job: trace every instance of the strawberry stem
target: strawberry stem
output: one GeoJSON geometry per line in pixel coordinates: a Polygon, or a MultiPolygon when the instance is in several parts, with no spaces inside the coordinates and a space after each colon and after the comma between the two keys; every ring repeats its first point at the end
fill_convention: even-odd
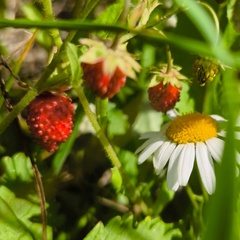
{"type": "Polygon", "coordinates": [[[116,166],[119,170],[122,166],[122,165],[117,156],[111,145],[105,135],[96,119],[95,115],[92,111],[89,106],[89,104],[83,91],[81,87],[79,86],[75,86],[74,88],[84,109],[84,110],[90,121],[97,135],[101,142],[111,161],[113,165],[114,166],[116,166]]]}
{"type": "MultiPolygon", "coordinates": [[[[41,2],[43,9],[44,17],[43,21],[45,19],[51,20],[54,20],[54,15],[52,7],[52,3],[51,0],[43,0],[39,1],[41,2]]],[[[58,49],[60,48],[62,44],[62,40],[59,33],[58,29],[54,28],[53,29],[49,29],[50,35],[52,36],[54,43],[57,47],[58,49]]]]}
{"type": "MultiPolygon", "coordinates": [[[[65,51],[68,42],[71,42],[74,37],[76,32],[78,31],[75,30],[71,30],[61,46],[59,50],[54,56],[51,62],[45,69],[42,75],[34,87],[34,89],[30,89],[26,94],[21,100],[13,109],[0,123],[0,135],[7,128],[14,119],[37,95],[38,94],[45,90],[46,90],[46,79],[50,79],[49,78],[54,71],[62,56],[65,51]]],[[[73,13],[74,11],[74,17],[79,18],[82,20],[84,20],[94,7],[97,3],[100,0],[91,0],[84,9],[78,8],[78,4],[77,3],[74,7],[73,13]]],[[[0,95],[0,97],[0,107],[2,100],[0,95]]],[[[43,22],[45,21],[41,21],[41,23],[43,22]]],[[[14,73],[16,74],[15,70],[14,73]]],[[[8,91],[8,86],[7,89],[8,91]]]]}
{"type": "Polygon", "coordinates": [[[95,131],[97,136],[99,139],[113,166],[115,166],[119,172],[120,177],[121,176],[123,184],[125,191],[133,204],[135,202],[141,203],[144,207],[145,206],[144,202],[143,202],[138,193],[132,185],[124,171],[122,167],[122,165],[117,156],[116,153],[113,148],[103,131],[98,122],[96,118],[96,116],[91,110],[87,99],[82,89],[82,87],[77,85],[73,87],[76,92],[85,112],[95,131]]]}
{"type": "Polygon", "coordinates": [[[98,97],[96,99],[96,114],[97,120],[103,130],[104,131],[106,127],[107,121],[107,110],[108,102],[108,98],[102,99],[98,97]]]}
{"type": "MultiPolygon", "coordinates": [[[[203,220],[201,212],[203,211],[203,206],[204,200],[203,202],[204,198],[202,197],[200,197],[194,194],[194,193],[189,185],[187,185],[186,188],[186,192],[196,212],[199,217],[200,218],[196,218],[195,222],[196,221],[199,223],[196,225],[201,227],[205,225],[203,225],[203,220]]],[[[206,194],[206,190],[204,188],[204,190],[206,194]]]]}
{"type": "Polygon", "coordinates": [[[111,50],[112,48],[113,50],[117,48],[119,41],[120,37],[120,33],[117,33],[115,37],[111,46],[111,50]]]}
{"type": "Polygon", "coordinates": [[[21,100],[12,110],[1,122],[0,125],[0,134],[4,132],[4,131],[16,117],[28,104],[31,101],[36,97],[38,93],[36,89],[31,89],[21,100]]]}
{"type": "Polygon", "coordinates": [[[167,72],[165,73],[170,73],[170,72],[172,68],[172,58],[170,49],[169,45],[166,45],[166,49],[167,59],[167,72]]]}
{"type": "MultiPolygon", "coordinates": [[[[126,20],[129,8],[130,8],[130,2],[129,0],[125,0],[124,7],[120,17],[120,22],[124,23],[126,20]]],[[[117,33],[111,46],[112,49],[116,49],[116,48],[118,45],[121,35],[120,33],[117,33]]]]}
{"type": "MultiPolygon", "coordinates": [[[[78,30],[71,30],[61,45],[58,52],[55,54],[51,62],[48,66],[43,73],[41,77],[35,86],[39,91],[40,92],[45,90],[46,89],[42,89],[42,85],[44,85],[46,81],[46,79],[48,79],[54,71],[61,58],[64,53],[68,43],[72,41],[77,31],[78,30]]],[[[74,7],[73,12],[73,17],[76,19],[81,19],[82,22],[88,15],[94,7],[98,2],[100,0],[92,0],[86,4],[83,9],[79,7],[79,5],[81,1],[77,1],[74,7]]]]}

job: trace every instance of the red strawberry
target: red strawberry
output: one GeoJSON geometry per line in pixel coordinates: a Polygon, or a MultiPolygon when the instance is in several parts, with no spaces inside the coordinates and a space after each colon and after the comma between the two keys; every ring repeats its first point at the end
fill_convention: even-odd
{"type": "Polygon", "coordinates": [[[27,107],[27,123],[34,138],[38,141],[42,148],[50,152],[56,151],[58,147],[61,143],[65,142],[70,135],[72,131],[73,126],[73,122],[74,108],[71,102],[71,99],[64,95],[58,94],[54,94],[50,92],[44,92],[36,97],[27,107]]]}
{"type": "Polygon", "coordinates": [[[162,82],[161,82],[155,86],[149,88],[148,90],[148,94],[151,106],[157,111],[164,112],[164,113],[171,109],[175,106],[176,102],[178,102],[180,98],[180,93],[181,87],[179,88],[174,86],[170,83],[168,83],[164,85],[162,80],[162,82]]]}
{"type": "Polygon", "coordinates": [[[180,92],[182,88],[181,80],[188,80],[185,76],[180,73],[181,68],[178,66],[172,65],[170,71],[167,66],[168,65],[160,65],[160,68],[153,71],[154,74],[150,82],[148,93],[149,99],[151,103],[151,106],[157,111],[166,112],[174,107],[177,102],[179,101],[180,97],[180,92]]]}
{"type": "Polygon", "coordinates": [[[113,49],[107,46],[107,42],[106,44],[102,42],[89,39],[81,39],[81,43],[89,46],[89,49],[82,55],[80,59],[83,72],[83,79],[88,87],[100,98],[112,98],[115,94],[119,92],[120,88],[124,86],[127,76],[135,79],[135,71],[140,71],[140,66],[132,57],[126,50],[126,45],[119,44],[113,49]]]}
{"type": "Polygon", "coordinates": [[[101,98],[112,98],[115,94],[119,92],[120,88],[124,86],[126,81],[126,75],[117,67],[114,72],[113,75],[108,74],[104,74],[103,69],[103,61],[94,64],[82,63],[81,64],[83,71],[83,80],[84,78],[86,84],[96,95],[97,96],[101,98]]]}

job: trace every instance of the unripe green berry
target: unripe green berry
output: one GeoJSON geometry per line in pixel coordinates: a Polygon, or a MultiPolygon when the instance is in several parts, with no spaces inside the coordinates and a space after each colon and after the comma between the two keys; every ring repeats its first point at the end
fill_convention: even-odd
{"type": "Polygon", "coordinates": [[[201,85],[199,86],[203,86],[207,83],[213,80],[218,73],[219,71],[219,63],[215,60],[208,57],[200,57],[196,59],[193,64],[193,73],[194,79],[201,85]]]}

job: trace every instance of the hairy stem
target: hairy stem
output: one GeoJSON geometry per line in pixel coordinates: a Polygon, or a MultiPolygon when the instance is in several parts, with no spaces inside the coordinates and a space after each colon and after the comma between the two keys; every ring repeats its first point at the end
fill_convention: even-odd
{"type": "MultiPolygon", "coordinates": [[[[51,0],[38,0],[43,7],[44,18],[49,20],[53,20],[54,21],[55,19],[52,7],[52,3],[51,0]]],[[[58,29],[54,28],[55,29],[49,29],[49,32],[53,39],[54,43],[57,47],[59,50],[60,46],[61,48],[62,42],[58,29]]]]}
{"type": "Polygon", "coordinates": [[[21,100],[12,110],[2,121],[0,124],[0,134],[4,132],[4,131],[16,117],[28,104],[28,103],[36,97],[38,93],[37,90],[33,89],[31,89],[21,100]]]}
{"type": "Polygon", "coordinates": [[[106,126],[107,120],[107,113],[108,101],[107,97],[106,99],[96,98],[95,105],[96,103],[96,115],[98,123],[99,123],[103,130],[104,131],[106,126]]]}
{"type": "Polygon", "coordinates": [[[75,86],[74,89],[76,92],[83,107],[85,112],[89,119],[95,131],[105,150],[108,156],[111,161],[113,166],[116,166],[119,170],[122,166],[121,163],[118,158],[116,154],[108,140],[105,135],[98,122],[97,121],[95,114],[92,111],[89,106],[89,104],[83,91],[81,87],[82,86],[75,86]]]}
{"type": "Polygon", "coordinates": [[[139,194],[131,183],[122,166],[122,165],[113,148],[103,131],[100,126],[96,118],[96,116],[91,110],[87,99],[83,91],[81,86],[74,86],[74,90],[75,90],[82,105],[85,112],[95,131],[97,136],[99,139],[113,166],[115,166],[121,177],[123,182],[122,186],[131,203],[133,206],[136,202],[137,203],[142,206],[142,211],[146,213],[145,209],[147,209],[146,205],[142,199],[141,198],[139,194]]]}

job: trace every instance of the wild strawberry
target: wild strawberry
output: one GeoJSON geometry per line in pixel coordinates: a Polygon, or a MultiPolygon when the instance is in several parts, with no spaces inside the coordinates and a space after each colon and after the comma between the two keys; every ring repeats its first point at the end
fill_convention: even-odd
{"type": "Polygon", "coordinates": [[[54,94],[50,92],[44,92],[36,97],[27,107],[27,123],[34,138],[38,141],[42,148],[50,152],[56,151],[58,147],[61,143],[65,142],[70,135],[72,131],[73,126],[73,122],[74,108],[71,102],[71,99],[64,95],[58,94],[54,94]]]}
{"type": "Polygon", "coordinates": [[[81,63],[81,64],[83,71],[83,79],[84,79],[87,86],[94,92],[96,96],[103,98],[112,98],[115,94],[119,92],[120,88],[124,86],[125,84],[126,79],[126,75],[117,67],[114,72],[112,76],[103,73],[102,68],[103,70],[103,61],[93,64],[81,63]]]}
{"type": "Polygon", "coordinates": [[[216,60],[206,57],[200,57],[196,59],[193,64],[193,75],[195,79],[200,85],[200,86],[204,86],[207,83],[213,80],[218,73],[219,71],[219,64],[216,60]]]}
{"type": "Polygon", "coordinates": [[[118,45],[116,48],[112,49],[106,46],[103,42],[99,42],[94,40],[86,39],[82,39],[81,43],[91,47],[81,56],[80,60],[83,72],[83,79],[88,87],[100,98],[112,98],[115,94],[119,92],[120,88],[124,86],[126,81],[127,76],[135,79],[135,71],[140,71],[140,66],[131,56],[126,50],[126,45],[118,45]]]}
{"type": "Polygon", "coordinates": [[[180,92],[182,88],[181,82],[179,81],[187,78],[178,72],[182,69],[176,66],[173,66],[172,69],[168,72],[166,66],[163,66],[157,71],[152,72],[155,74],[151,81],[148,91],[148,95],[150,102],[151,106],[157,111],[164,112],[164,113],[173,108],[175,105],[180,99],[180,92]]]}
{"type": "Polygon", "coordinates": [[[163,81],[157,85],[148,89],[148,94],[151,106],[157,111],[164,112],[164,113],[171,109],[175,106],[176,102],[178,102],[180,98],[180,92],[181,88],[178,88],[174,86],[170,83],[168,83],[165,85],[164,86],[163,81]]]}

